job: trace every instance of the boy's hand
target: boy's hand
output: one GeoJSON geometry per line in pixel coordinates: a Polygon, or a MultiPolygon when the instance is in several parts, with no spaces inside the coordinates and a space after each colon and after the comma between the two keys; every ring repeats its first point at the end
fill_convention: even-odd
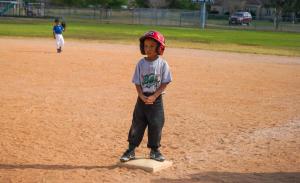
{"type": "Polygon", "coordinates": [[[145,103],[147,102],[147,97],[144,95],[139,95],[140,99],[145,103]]]}
{"type": "Polygon", "coordinates": [[[144,95],[141,95],[139,96],[143,102],[147,105],[149,105],[154,104],[152,103],[156,100],[154,99],[153,101],[153,97],[155,96],[150,96],[148,97],[144,95]]]}
{"type": "Polygon", "coordinates": [[[147,97],[147,99],[145,103],[146,104],[153,104],[155,102],[156,98],[156,96],[154,95],[150,95],[152,96],[147,97]]]}

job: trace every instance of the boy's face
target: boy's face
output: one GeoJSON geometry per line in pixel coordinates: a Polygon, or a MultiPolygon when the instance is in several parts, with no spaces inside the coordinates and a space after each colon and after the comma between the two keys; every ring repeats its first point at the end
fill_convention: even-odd
{"type": "Polygon", "coordinates": [[[152,58],[156,58],[158,54],[157,55],[156,49],[158,45],[157,42],[152,39],[146,39],[144,42],[144,49],[145,53],[150,59],[152,58]]]}

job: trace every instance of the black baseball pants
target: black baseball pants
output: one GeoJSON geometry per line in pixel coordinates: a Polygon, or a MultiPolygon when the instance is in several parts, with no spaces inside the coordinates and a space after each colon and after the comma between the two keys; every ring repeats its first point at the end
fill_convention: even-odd
{"type": "MultiPolygon", "coordinates": [[[[147,105],[138,97],[133,114],[132,124],[130,129],[129,131],[128,140],[129,144],[133,145],[137,147],[139,146],[143,138],[145,130],[148,126],[148,142],[147,147],[150,148],[158,148],[162,145],[160,145],[162,130],[164,123],[164,112],[162,96],[160,95],[153,104],[149,105],[147,105]]],[[[152,94],[144,94],[148,96],[152,94]]]]}

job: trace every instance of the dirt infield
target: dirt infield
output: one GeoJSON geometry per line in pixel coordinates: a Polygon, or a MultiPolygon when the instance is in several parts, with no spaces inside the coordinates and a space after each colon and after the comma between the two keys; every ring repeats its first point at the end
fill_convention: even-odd
{"type": "MultiPolygon", "coordinates": [[[[165,56],[172,70],[174,82],[167,88],[167,93],[164,98],[166,121],[163,133],[162,150],[166,157],[174,162],[174,167],[153,174],[138,170],[131,170],[117,166],[118,159],[127,146],[126,138],[131,121],[132,112],[137,95],[131,80],[135,65],[140,57],[138,46],[67,40],[63,54],[56,54],[54,39],[0,38],[0,183],[12,183],[16,182],[29,183],[136,182],[170,183],[189,182],[296,182],[300,180],[300,58],[217,52],[186,49],[167,48],[165,56]]],[[[137,151],[137,155],[148,155],[145,139],[137,151]]]]}

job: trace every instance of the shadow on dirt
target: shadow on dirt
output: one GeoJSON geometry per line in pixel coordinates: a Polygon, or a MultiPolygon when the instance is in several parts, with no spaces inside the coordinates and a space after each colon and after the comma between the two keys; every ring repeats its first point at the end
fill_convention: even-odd
{"type": "Polygon", "coordinates": [[[204,172],[202,173],[189,175],[189,177],[180,179],[171,179],[165,178],[153,180],[152,179],[151,183],[222,183],[236,183],[240,182],[247,183],[295,183],[300,182],[300,172],[285,172],[263,173],[243,173],[223,172],[204,172]]]}
{"type": "Polygon", "coordinates": [[[80,166],[74,165],[53,165],[35,164],[0,164],[0,170],[3,169],[36,169],[53,170],[63,170],[80,169],[90,170],[93,169],[114,169],[118,167],[118,165],[100,166],[92,166],[78,165],[80,166]]]}

